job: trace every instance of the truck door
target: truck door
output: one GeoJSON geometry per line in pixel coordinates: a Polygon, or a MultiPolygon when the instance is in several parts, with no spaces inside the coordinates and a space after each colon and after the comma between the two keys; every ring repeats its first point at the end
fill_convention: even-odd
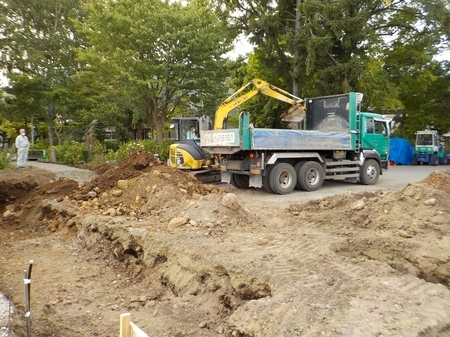
{"type": "Polygon", "coordinates": [[[389,128],[386,120],[374,118],[365,118],[365,133],[362,138],[361,142],[362,148],[371,149],[375,149],[380,155],[382,159],[386,159],[389,151],[389,128]]]}

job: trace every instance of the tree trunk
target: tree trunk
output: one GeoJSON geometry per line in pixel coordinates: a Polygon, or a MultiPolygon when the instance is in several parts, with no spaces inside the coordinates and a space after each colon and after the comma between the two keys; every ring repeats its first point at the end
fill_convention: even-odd
{"type": "Polygon", "coordinates": [[[154,125],[154,129],[156,129],[156,132],[157,142],[162,142],[163,140],[163,129],[165,118],[164,114],[159,111],[156,104],[153,104],[153,105],[149,107],[150,113],[154,125]]]}
{"type": "Polygon", "coordinates": [[[157,138],[157,142],[162,142],[163,140],[163,129],[164,121],[163,117],[161,117],[156,119],[154,125],[155,123],[156,134],[157,138]]]}
{"type": "MultiPolygon", "coordinates": [[[[296,48],[294,52],[294,70],[293,91],[293,95],[299,97],[300,97],[301,91],[300,86],[297,79],[300,71],[300,67],[298,62],[299,56],[299,50],[296,48]]],[[[301,24],[301,0],[296,0],[296,9],[295,30],[295,37],[299,39],[301,24]]]]}
{"type": "Polygon", "coordinates": [[[50,155],[50,160],[53,164],[57,162],[57,158],[56,149],[54,148],[55,140],[55,135],[54,118],[54,114],[52,102],[49,101],[46,106],[47,117],[48,121],[48,129],[49,143],[51,148],[50,155]]]}
{"type": "Polygon", "coordinates": [[[55,136],[54,121],[53,106],[51,102],[48,102],[46,108],[48,120],[48,130],[49,142],[50,146],[53,146],[55,143],[55,136]]]}

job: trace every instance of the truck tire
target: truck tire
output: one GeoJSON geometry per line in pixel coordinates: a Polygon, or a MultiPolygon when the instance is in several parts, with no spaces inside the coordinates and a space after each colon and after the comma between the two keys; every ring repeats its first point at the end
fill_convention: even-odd
{"type": "Polygon", "coordinates": [[[364,185],[375,185],[377,182],[379,178],[380,174],[380,168],[379,164],[376,160],[372,159],[369,159],[364,162],[364,164],[361,168],[360,175],[360,183],[364,185]]]}
{"type": "Polygon", "coordinates": [[[299,171],[301,166],[307,162],[305,161],[299,161],[294,165],[294,169],[297,174],[297,180],[296,187],[294,187],[298,190],[302,190],[302,187],[300,185],[299,180],[300,182],[299,175],[299,171]]]}
{"type": "Polygon", "coordinates": [[[431,154],[430,163],[433,167],[434,166],[438,166],[439,164],[439,159],[437,155],[436,154],[433,154],[432,156],[431,154]]]}
{"type": "Polygon", "coordinates": [[[416,155],[414,155],[412,159],[412,163],[414,166],[418,165],[418,163],[416,155]]]}
{"type": "Polygon", "coordinates": [[[231,180],[231,184],[237,188],[242,189],[249,189],[249,177],[248,175],[234,174],[233,173],[231,180]]]}
{"type": "Polygon", "coordinates": [[[308,161],[300,166],[297,177],[298,184],[302,190],[307,191],[315,191],[319,189],[322,185],[324,180],[325,173],[322,167],[318,162],[312,161],[308,161]]]}
{"type": "Polygon", "coordinates": [[[286,194],[291,193],[294,189],[296,185],[297,181],[297,175],[295,171],[293,166],[287,163],[279,163],[274,165],[274,167],[270,170],[269,177],[269,185],[274,194],[286,194]]]}
{"type": "Polygon", "coordinates": [[[443,157],[439,159],[439,164],[442,165],[447,165],[448,163],[448,159],[446,155],[445,156],[445,153],[443,157]]]}
{"type": "Polygon", "coordinates": [[[270,181],[270,171],[272,170],[273,166],[274,165],[268,165],[270,166],[266,166],[265,173],[266,174],[262,176],[262,182],[263,188],[266,192],[270,193],[274,193],[270,186],[269,179],[270,181]]]}

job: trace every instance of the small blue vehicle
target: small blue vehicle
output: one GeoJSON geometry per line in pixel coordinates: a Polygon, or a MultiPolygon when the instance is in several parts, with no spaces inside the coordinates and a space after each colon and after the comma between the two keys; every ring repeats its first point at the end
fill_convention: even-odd
{"type": "Polygon", "coordinates": [[[444,146],[439,143],[438,132],[434,130],[429,130],[425,131],[416,131],[416,140],[415,153],[413,157],[413,165],[418,165],[421,163],[428,165],[429,164],[433,166],[442,165],[447,165],[449,160],[444,150],[444,146]]]}

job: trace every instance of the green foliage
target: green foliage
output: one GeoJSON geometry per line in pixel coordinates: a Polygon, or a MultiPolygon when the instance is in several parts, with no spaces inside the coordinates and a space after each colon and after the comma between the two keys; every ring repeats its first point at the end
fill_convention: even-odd
{"type": "MultiPolygon", "coordinates": [[[[365,108],[379,112],[392,114],[398,112],[410,116],[412,109],[422,112],[413,115],[423,124],[433,112],[431,103],[442,95],[438,92],[430,92],[435,75],[433,58],[439,50],[448,50],[450,43],[450,8],[447,0],[398,1],[389,5],[386,1],[363,0],[358,2],[350,0],[311,0],[305,1],[283,0],[274,3],[266,0],[256,0],[251,3],[233,0],[218,0],[218,9],[223,5],[223,18],[249,37],[256,48],[246,69],[240,68],[235,71],[239,79],[247,77],[257,69],[257,76],[285,89],[300,87],[302,98],[343,93],[351,90],[363,92],[365,108]],[[386,40],[383,36],[396,36],[386,40]]],[[[271,124],[279,113],[275,106],[271,112],[252,102],[253,107],[248,107],[262,124],[271,124]]]]}
{"type": "Polygon", "coordinates": [[[86,69],[90,76],[108,85],[113,90],[119,89],[124,100],[132,110],[132,124],[148,124],[156,129],[158,140],[162,142],[162,132],[166,121],[175,114],[184,114],[200,107],[207,109],[218,106],[217,96],[224,91],[224,81],[228,75],[226,60],[221,56],[231,49],[231,36],[225,25],[220,23],[206,1],[192,1],[187,3],[140,0],[108,0],[100,2],[90,2],[86,7],[88,18],[80,24],[80,30],[87,36],[88,48],[79,49],[79,61],[90,65],[86,69]]]}
{"type": "Polygon", "coordinates": [[[13,123],[5,118],[0,118],[0,131],[2,131],[4,135],[4,142],[6,143],[10,143],[15,140],[15,138],[18,134],[17,132],[20,127],[14,123],[13,123]]]}
{"type": "Polygon", "coordinates": [[[10,100],[6,110],[9,119],[27,124],[31,122],[37,123],[45,121],[48,125],[48,138],[51,145],[57,136],[54,124],[59,119],[61,124],[75,117],[75,107],[81,100],[71,100],[71,75],[77,71],[79,65],[75,60],[75,48],[82,43],[82,37],[75,30],[73,23],[75,19],[82,19],[84,14],[80,7],[80,0],[50,0],[46,1],[34,0],[23,1],[19,0],[4,0],[0,9],[5,19],[0,21],[0,52],[3,56],[0,60],[0,68],[7,70],[7,75],[10,81],[6,92],[14,95],[14,100],[10,100]]]}
{"type": "Polygon", "coordinates": [[[8,168],[12,168],[13,166],[10,161],[8,157],[6,152],[0,151],[0,170],[6,169],[8,168]]]}
{"type": "Polygon", "coordinates": [[[120,161],[126,157],[130,154],[136,151],[143,151],[157,155],[162,162],[166,162],[168,160],[169,152],[169,147],[174,141],[167,139],[162,142],[151,140],[143,140],[135,142],[129,142],[125,144],[120,145],[119,149],[116,151],[109,150],[105,157],[105,160],[110,161],[120,161]]]}
{"type": "Polygon", "coordinates": [[[71,142],[66,142],[61,145],[54,146],[58,162],[64,163],[70,165],[76,165],[82,162],[87,162],[89,158],[89,152],[83,144],[73,141],[71,142]]]}

